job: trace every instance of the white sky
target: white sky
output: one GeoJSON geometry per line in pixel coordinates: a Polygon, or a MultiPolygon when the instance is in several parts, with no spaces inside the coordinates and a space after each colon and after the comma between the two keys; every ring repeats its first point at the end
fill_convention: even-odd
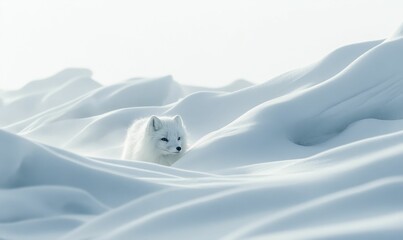
{"type": "Polygon", "coordinates": [[[31,80],[44,78],[68,67],[82,67],[91,69],[94,73],[94,78],[104,84],[108,84],[139,76],[158,76],[170,74],[181,83],[214,86],[227,84],[233,80],[241,78],[256,82],[261,82],[291,69],[303,66],[315,61],[336,48],[347,44],[384,38],[393,33],[403,21],[403,1],[398,0],[231,0],[60,0],[0,0],[0,89],[11,89],[20,87],[31,80]]]}

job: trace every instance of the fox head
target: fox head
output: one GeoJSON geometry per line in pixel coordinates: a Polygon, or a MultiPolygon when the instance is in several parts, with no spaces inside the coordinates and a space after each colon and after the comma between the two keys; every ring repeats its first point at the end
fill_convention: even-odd
{"type": "Polygon", "coordinates": [[[178,115],[172,118],[168,117],[163,117],[151,116],[148,121],[147,126],[147,131],[157,151],[162,155],[177,155],[179,156],[187,150],[186,141],[186,131],[181,117],[178,115]]]}

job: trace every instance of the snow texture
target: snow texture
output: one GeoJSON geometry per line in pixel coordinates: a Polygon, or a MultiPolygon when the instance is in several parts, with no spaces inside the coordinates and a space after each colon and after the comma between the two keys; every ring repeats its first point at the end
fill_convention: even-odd
{"type": "Polygon", "coordinates": [[[310,66],[288,72],[262,84],[254,85],[244,80],[239,80],[228,86],[217,89],[180,85],[171,76],[132,79],[109,86],[102,86],[91,78],[91,71],[83,69],[68,69],[47,79],[34,81],[17,91],[0,91],[0,239],[21,240],[57,239],[66,240],[89,239],[119,240],[134,239],[403,239],[403,32],[401,28],[387,39],[349,45],[336,50],[310,66]],[[140,161],[119,160],[127,129],[134,120],[152,115],[165,116],[181,115],[188,131],[191,149],[171,167],[140,161]]]}

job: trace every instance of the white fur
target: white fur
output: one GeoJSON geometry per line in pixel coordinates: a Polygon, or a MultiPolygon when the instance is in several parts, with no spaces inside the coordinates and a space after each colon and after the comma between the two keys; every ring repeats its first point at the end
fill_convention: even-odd
{"type": "Polygon", "coordinates": [[[169,117],[160,117],[152,116],[149,118],[136,121],[128,130],[126,140],[125,140],[122,158],[128,160],[138,160],[157,163],[169,166],[178,160],[184,153],[187,149],[187,141],[186,132],[181,116],[169,117]],[[166,138],[169,141],[167,142],[160,139],[166,138]],[[178,146],[182,149],[180,151],[176,150],[178,146]]]}

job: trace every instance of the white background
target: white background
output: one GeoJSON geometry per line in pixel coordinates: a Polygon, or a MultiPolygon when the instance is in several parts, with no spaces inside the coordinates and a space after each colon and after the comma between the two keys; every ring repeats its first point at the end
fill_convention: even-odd
{"type": "Polygon", "coordinates": [[[321,0],[284,0],[280,1],[256,0],[201,1],[179,0],[78,0],[1,0],[0,15],[0,89],[11,89],[20,87],[32,80],[47,77],[63,69],[70,67],[82,67],[91,69],[94,73],[94,78],[104,84],[108,84],[139,76],[158,76],[171,74],[181,83],[214,86],[223,85],[236,79],[243,78],[255,82],[261,82],[281,73],[313,62],[338,47],[352,43],[384,38],[391,34],[402,23],[403,1],[394,0],[339,0],[335,1],[321,0]]]}

